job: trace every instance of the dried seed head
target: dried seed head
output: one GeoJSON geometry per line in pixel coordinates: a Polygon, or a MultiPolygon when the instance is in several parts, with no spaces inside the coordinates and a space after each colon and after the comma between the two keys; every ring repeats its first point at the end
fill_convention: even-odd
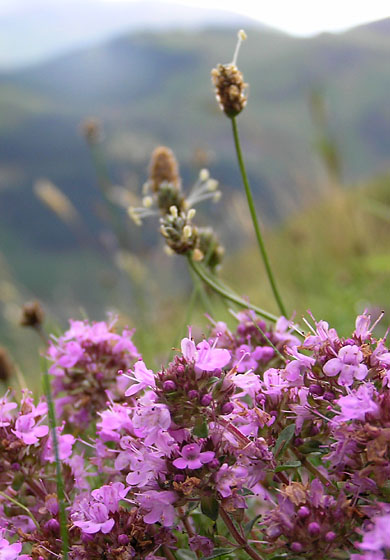
{"type": "Polygon", "coordinates": [[[13,372],[13,366],[8,354],[4,347],[0,347],[0,381],[7,382],[11,376],[13,372]]]}
{"type": "Polygon", "coordinates": [[[178,190],[180,190],[180,179],[178,165],[177,161],[172,150],[164,146],[158,146],[153,152],[151,158],[149,169],[149,181],[148,183],[153,192],[158,192],[162,183],[168,183],[174,186],[178,190]]]}
{"type": "Polygon", "coordinates": [[[20,321],[20,325],[27,327],[39,328],[42,324],[44,320],[44,312],[39,302],[35,300],[34,302],[30,302],[23,305],[22,309],[22,313],[20,321]]]}
{"type": "Polygon", "coordinates": [[[216,96],[221,108],[229,118],[234,117],[240,113],[246,105],[247,97],[245,91],[248,85],[244,82],[242,73],[237,69],[237,59],[241,44],[247,37],[245,30],[239,30],[237,35],[238,39],[232,62],[224,65],[220,64],[212,70],[211,74],[213,83],[216,89],[216,96]]]}
{"type": "Polygon", "coordinates": [[[215,87],[216,97],[221,108],[229,118],[234,117],[240,113],[245,107],[247,100],[245,89],[248,85],[243,81],[243,76],[234,63],[224,65],[220,64],[212,70],[211,74],[213,83],[215,87]]]}
{"type": "Polygon", "coordinates": [[[102,138],[101,123],[97,118],[93,117],[89,117],[82,122],[80,128],[81,128],[81,132],[85,138],[87,142],[92,144],[96,144],[100,142],[102,138]]]}
{"type": "Polygon", "coordinates": [[[197,228],[191,224],[191,221],[185,212],[178,213],[175,206],[175,211],[171,206],[171,212],[166,214],[160,220],[160,232],[165,239],[168,247],[176,253],[179,254],[185,254],[191,251],[195,248],[197,240],[197,228]]]}

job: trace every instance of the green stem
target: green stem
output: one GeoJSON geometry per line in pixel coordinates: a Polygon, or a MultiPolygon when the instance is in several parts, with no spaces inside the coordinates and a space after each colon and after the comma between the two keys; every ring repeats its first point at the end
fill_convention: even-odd
{"type": "Polygon", "coordinates": [[[248,204],[257,240],[261,255],[275,299],[282,315],[287,316],[287,312],[277,288],[264,242],[260,229],[257,217],[252,193],[248,179],[242,153],[238,132],[237,122],[235,117],[232,117],[231,120],[234,140],[237,157],[242,178],[246,194],[248,204]]]}
{"type": "Polygon", "coordinates": [[[241,298],[229,290],[219,284],[216,280],[211,278],[203,269],[200,265],[196,263],[189,256],[188,259],[190,266],[201,279],[217,293],[224,297],[226,299],[246,309],[250,309],[254,310],[257,314],[271,321],[276,322],[278,317],[256,306],[241,298]]]}
{"type": "Polygon", "coordinates": [[[12,503],[16,505],[26,512],[27,514],[32,520],[39,530],[40,526],[38,522],[30,510],[24,505],[8,495],[4,492],[0,491],[0,495],[2,496],[12,503]]]}
{"type": "Polygon", "coordinates": [[[254,560],[263,560],[263,557],[249,545],[245,537],[238,531],[228,513],[220,506],[220,514],[222,519],[230,533],[240,547],[254,560]]]}
{"type": "Polygon", "coordinates": [[[62,544],[62,560],[68,560],[69,542],[67,524],[67,518],[65,508],[65,498],[64,485],[62,476],[57,435],[56,428],[56,424],[54,408],[51,391],[49,375],[48,376],[47,367],[43,367],[43,383],[48,405],[48,412],[50,428],[51,428],[54,451],[56,467],[57,494],[59,506],[59,512],[60,528],[62,544]]]}

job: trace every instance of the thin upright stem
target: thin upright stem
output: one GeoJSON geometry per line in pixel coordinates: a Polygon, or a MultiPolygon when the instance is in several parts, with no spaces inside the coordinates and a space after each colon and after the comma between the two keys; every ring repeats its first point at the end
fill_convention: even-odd
{"type": "Polygon", "coordinates": [[[287,317],[286,309],[284,305],[276,285],[275,279],[272,270],[261,232],[257,217],[252,193],[247,175],[242,153],[238,132],[237,122],[235,117],[232,117],[231,120],[234,140],[237,157],[240,170],[246,194],[248,205],[261,255],[272,290],[281,314],[287,317]]]}
{"type": "Polygon", "coordinates": [[[59,507],[59,513],[60,529],[62,545],[62,560],[68,560],[69,544],[67,522],[67,518],[65,508],[65,497],[64,486],[61,469],[61,463],[59,455],[59,449],[57,436],[55,415],[48,372],[45,366],[43,368],[43,383],[48,405],[48,409],[49,423],[51,431],[55,458],[56,468],[57,495],[59,507]]]}

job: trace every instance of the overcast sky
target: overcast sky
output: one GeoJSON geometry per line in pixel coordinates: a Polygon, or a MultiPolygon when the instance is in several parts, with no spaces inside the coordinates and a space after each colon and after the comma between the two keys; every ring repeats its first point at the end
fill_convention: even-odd
{"type": "MultiPolygon", "coordinates": [[[[172,0],[176,3],[229,10],[253,17],[263,23],[290,33],[300,35],[308,35],[323,31],[339,31],[363,23],[390,16],[390,0],[371,0],[367,1],[351,0],[326,0],[322,1],[314,0],[172,0]]],[[[34,9],[38,11],[40,5],[51,3],[73,5],[78,0],[0,0],[0,14],[30,11],[34,9]]],[[[141,0],[99,0],[103,2],[132,2],[141,0]]]]}
{"type": "MultiPolygon", "coordinates": [[[[390,16],[390,0],[371,0],[367,1],[351,0],[326,0],[322,1],[316,0],[175,0],[177,3],[235,11],[252,17],[266,24],[291,33],[301,35],[312,34],[322,31],[339,31],[366,22],[384,18],[390,16]]],[[[104,0],[114,2],[128,2],[133,0],[104,0]]]]}

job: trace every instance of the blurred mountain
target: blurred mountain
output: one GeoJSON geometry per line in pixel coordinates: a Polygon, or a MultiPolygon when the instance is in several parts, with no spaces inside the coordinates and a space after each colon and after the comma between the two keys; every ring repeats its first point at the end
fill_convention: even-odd
{"type": "Polygon", "coordinates": [[[73,49],[92,45],[120,33],[144,29],[153,30],[165,30],[175,28],[193,29],[211,25],[244,27],[254,23],[252,19],[227,11],[187,6],[170,2],[160,2],[156,0],[141,0],[130,2],[110,2],[103,0],[13,0],[7,9],[0,7],[0,68],[9,68],[31,64],[66,52],[73,49]]]}
{"type": "MultiPolygon", "coordinates": [[[[210,69],[219,62],[228,62],[234,50],[236,33],[233,29],[209,28],[204,30],[131,33],[93,47],[88,47],[32,67],[0,74],[0,218],[2,226],[31,246],[56,250],[74,247],[76,242],[65,228],[34,196],[32,186],[37,178],[48,177],[66,193],[85,218],[87,227],[96,236],[100,230],[99,201],[94,172],[79,126],[83,118],[93,115],[102,121],[105,132],[104,145],[113,181],[138,193],[146,176],[148,159],[153,147],[162,143],[172,147],[179,159],[186,189],[195,180],[200,167],[207,166],[223,186],[225,205],[222,210],[213,210],[225,229],[231,225],[222,218],[240,184],[228,121],[221,113],[215,101],[210,80],[210,69]]],[[[238,64],[250,86],[248,106],[239,118],[243,147],[259,205],[260,216],[267,222],[279,219],[315,198],[319,182],[319,165],[313,149],[316,133],[311,120],[308,101],[312,90],[322,90],[327,101],[329,132],[339,145],[344,181],[349,182],[363,179],[388,168],[390,149],[390,106],[388,102],[390,87],[390,46],[389,19],[339,34],[324,34],[308,39],[300,39],[267,29],[255,27],[247,30],[249,39],[242,47],[238,64]]]]}

